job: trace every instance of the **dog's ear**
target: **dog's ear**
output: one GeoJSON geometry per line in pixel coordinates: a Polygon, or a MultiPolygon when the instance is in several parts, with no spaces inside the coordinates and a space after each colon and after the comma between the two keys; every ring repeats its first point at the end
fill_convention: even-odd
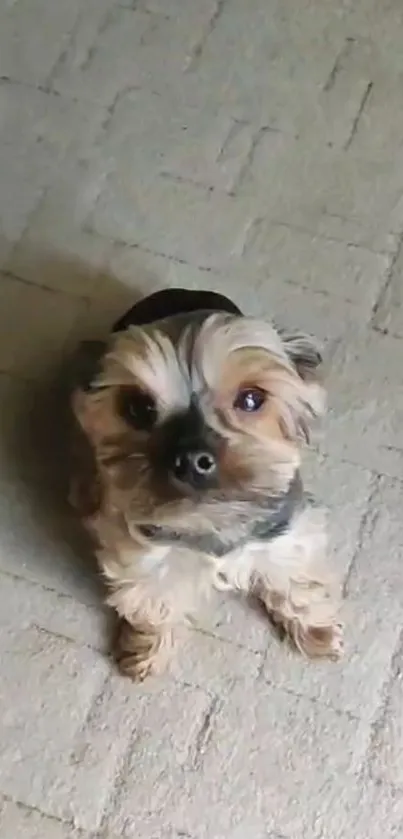
{"type": "Polygon", "coordinates": [[[318,369],[322,362],[322,357],[321,350],[317,341],[312,337],[302,334],[292,334],[282,333],[281,335],[286,352],[302,380],[309,382],[314,381],[318,381],[318,369]]]}
{"type": "Polygon", "coordinates": [[[288,333],[281,333],[284,348],[294,368],[300,377],[301,383],[300,403],[301,407],[301,422],[304,436],[309,442],[309,430],[310,420],[324,414],[326,406],[326,395],[319,369],[323,361],[319,343],[312,337],[299,333],[292,334],[288,333]]]}

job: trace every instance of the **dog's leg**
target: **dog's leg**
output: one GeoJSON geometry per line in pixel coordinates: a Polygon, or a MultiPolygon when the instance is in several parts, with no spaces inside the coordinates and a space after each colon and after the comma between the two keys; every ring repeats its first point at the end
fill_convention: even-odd
{"type": "Polygon", "coordinates": [[[328,590],[326,585],[318,581],[290,579],[288,593],[271,590],[263,581],[260,585],[259,595],[267,610],[273,622],[300,652],[311,658],[326,658],[337,661],[343,654],[343,637],[342,626],[337,617],[337,601],[328,590]]]}
{"type": "Polygon", "coordinates": [[[120,620],[114,651],[116,660],[121,673],[136,681],[143,681],[147,676],[160,673],[164,670],[169,658],[169,652],[173,644],[173,631],[171,627],[149,623],[145,618],[137,620],[132,618],[131,623],[124,618],[120,620]]]}
{"type": "Polygon", "coordinates": [[[172,612],[161,598],[153,594],[142,584],[133,585],[126,585],[120,586],[113,585],[113,591],[108,598],[107,603],[116,610],[120,618],[117,637],[114,648],[115,657],[121,672],[136,681],[143,681],[148,675],[157,674],[163,671],[169,659],[169,654],[173,646],[173,625],[172,612]]]}
{"type": "Polygon", "coordinates": [[[342,629],[338,616],[342,588],[329,571],[326,560],[327,548],[325,521],[322,512],[316,508],[307,507],[294,521],[287,532],[271,542],[257,554],[253,570],[251,588],[265,606],[273,622],[291,641],[296,648],[309,657],[339,659],[343,652],[342,629]]]}
{"type": "Polygon", "coordinates": [[[101,536],[105,547],[98,551],[98,559],[111,591],[106,602],[115,609],[121,620],[115,648],[116,657],[121,671],[135,680],[141,681],[149,675],[161,672],[167,666],[174,643],[181,637],[183,628],[197,611],[200,603],[210,595],[212,587],[212,567],[192,551],[182,550],[164,546],[151,546],[148,551],[130,539],[119,539],[120,530],[115,531],[104,522],[98,523],[98,532],[101,536]]]}

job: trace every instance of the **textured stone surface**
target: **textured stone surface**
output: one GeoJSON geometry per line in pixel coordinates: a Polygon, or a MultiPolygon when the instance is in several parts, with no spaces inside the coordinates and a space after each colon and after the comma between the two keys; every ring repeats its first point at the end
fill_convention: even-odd
{"type": "MultiPolygon", "coordinates": [[[[62,98],[31,86],[10,81],[3,77],[0,81],[0,161],[3,195],[0,211],[0,265],[4,265],[13,245],[18,243],[30,216],[47,189],[63,167],[67,181],[69,168],[74,162],[79,170],[96,136],[105,117],[103,110],[66,98],[62,98]]],[[[29,5],[24,3],[11,4],[15,8],[29,5]]],[[[4,37],[2,26],[0,37],[4,37]]],[[[2,46],[0,51],[3,58],[2,46]]]]}
{"type": "Polygon", "coordinates": [[[334,456],[340,457],[392,476],[400,477],[403,458],[403,402],[401,396],[403,384],[403,375],[401,361],[401,342],[394,338],[370,331],[364,333],[358,331],[348,342],[341,343],[333,358],[328,381],[331,408],[326,425],[324,448],[334,456]]]}
{"type": "Polygon", "coordinates": [[[324,790],[337,782],[337,775],[353,778],[365,752],[366,728],[352,719],[303,698],[291,696],[280,689],[257,684],[246,698],[243,686],[235,688],[228,703],[215,714],[198,773],[192,766],[174,777],[174,788],[166,808],[177,830],[197,837],[238,835],[243,827],[246,836],[253,831],[275,829],[279,824],[286,835],[302,835],[319,809],[324,790]],[[201,824],[200,817],[203,800],[209,800],[209,807],[201,824]]]}
{"type": "Polygon", "coordinates": [[[141,3],[127,4],[129,8],[123,8],[116,3],[97,28],[93,28],[78,56],[76,50],[68,51],[56,74],[54,85],[58,91],[75,95],[81,98],[111,103],[127,89],[145,87],[152,90],[166,85],[169,77],[174,78],[184,70],[214,16],[216,5],[209,0],[200,11],[197,4],[190,4],[185,10],[181,7],[179,15],[178,7],[166,10],[162,3],[155,10],[151,4],[141,3]],[[166,47],[161,50],[162,42],[166,47]]]}
{"type": "Polygon", "coordinates": [[[25,629],[33,626],[42,631],[47,632],[107,654],[109,650],[113,624],[110,614],[102,609],[98,600],[96,604],[82,603],[75,597],[47,588],[40,584],[3,572],[1,576],[2,600],[2,611],[0,619],[0,625],[6,628],[15,626],[17,616],[20,626],[25,629]],[[23,609],[19,608],[23,602],[23,609]]]}
{"type": "MultiPolygon", "coordinates": [[[[0,568],[10,574],[43,584],[47,588],[65,594],[72,594],[81,602],[95,604],[100,598],[93,564],[89,558],[87,545],[82,542],[80,529],[75,526],[65,502],[66,484],[63,462],[66,452],[54,445],[55,430],[62,431],[62,420],[57,409],[57,392],[54,396],[48,382],[32,385],[2,374],[0,378],[0,427],[1,431],[0,450],[0,483],[3,502],[0,508],[0,568]]],[[[62,449],[67,444],[63,440],[62,449]]]]}
{"type": "Polygon", "coordinates": [[[403,299],[402,294],[403,180],[402,130],[403,12],[401,0],[249,0],[5,0],[0,15],[0,839],[399,839],[403,834],[402,713],[403,549],[403,299]],[[286,329],[311,332],[323,342],[330,414],[306,458],[306,484],[329,510],[329,559],[344,581],[345,659],[339,665],[307,663],[277,641],[265,616],[251,604],[219,596],[180,639],[168,673],[136,688],[118,675],[108,653],[116,622],[102,605],[104,593],[87,545],[65,502],[68,455],[62,365],[71,347],[81,338],[100,335],[138,296],[166,285],[219,290],[237,300],[245,312],[271,317],[286,329]]]}
{"type": "Polygon", "coordinates": [[[13,248],[6,263],[6,270],[15,276],[34,284],[56,291],[66,292],[70,295],[76,294],[78,298],[93,294],[100,284],[111,247],[111,243],[83,229],[83,222],[97,195],[104,175],[96,172],[83,176],[79,195],[77,191],[75,179],[71,177],[71,172],[67,172],[65,176],[61,175],[47,191],[31,216],[29,225],[19,241],[13,248]]]}
{"type": "Polygon", "coordinates": [[[203,746],[211,715],[217,703],[203,691],[187,686],[175,687],[171,686],[165,689],[161,687],[152,692],[126,755],[125,762],[115,793],[115,811],[108,824],[113,833],[120,836],[136,836],[137,826],[155,821],[155,816],[159,814],[170,794],[173,781],[180,768],[198,762],[200,750],[203,746]]]}
{"type": "Polygon", "coordinates": [[[264,269],[269,279],[285,282],[291,282],[310,290],[337,295],[349,301],[360,302],[364,316],[366,307],[370,313],[384,285],[391,259],[386,255],[374,254],[362,248],[314,236],[308,233],[291,229],[284,225],[269,224],[265,221],[256,224],[245,251],[245,262],[250,258],[252,263],[264,269]]]}
{"type": "Polygon", "coordinates": [[[403,551],[403,538],[400,513],[401,509],[403,486],[401,481],[380,477],[377,481],[373,492],[360,542],[360,549],[352,566],[348,588],[354,588],[364,599],[377,601],[374,605],[383,610],[386,618],[399,629],[403,606],[403,567],[402,563],[403,551]]]}
{"type": "Polygon", "coordinates": [[[372,768],[374,776],[379,779],[388,782],[401,789],[403,785],[403,774],[401,762],[401,756],[403,741],[402,703],[403,697],[403,667],[402,652],[400,648],[392,660],[391,679],[390,691],[386,702],[378,718],[374,727],[372,742],[373,750],[373,763],[372,768]]]}
{"type": "MultiPolygon", "coordinates": [[[[4,671],[1,696],[2,738],[0,765],[1,788],[3,792],[34,807],[41,807],[47,814],[71,818],[73,814],[80,820],[81,801],[88,818],[87,827],[96,819],[100,805],[99,794],[90,801],[80,777],[84,778],[82,760],[75,758],[75,750],[83,749],[82,755],[92,747],[90,741],[87,747],[83,732],[83,725],[91,741],[91,708],[103,686],[107,670],[106,664],[91,651],[75,646],[32,627],[1,632],[1,648],[4,671]]],[[[88,766],[88,778],[90,785],[100,783],[109,750],[95,761],[95,776],[90,780],[90,766],[88,766]]]]}
{"type": "Polygon", "coordinates": [[[39,812],[24,806],[16,804],[11,801],[5,801],[2,810],[0,810],[0,835],[1,839],[12,839],[12,837],[17,835],[23,839],[81,839],[85,835],[80,831],[76,830],[69,825],[65,824],[54,818],[50,818],[43,815],[39,812]]]}
{"type": "Polygon", "coordinates": [[[84,301],[43,288],[27,285],[7,275],[0,275],[0,368],[2,372],[15,374],[28,379],[42,377],[50,370],[54,370],[63,354],[64,345],[78,317],[85,308],[84,301]]]}
{"type": "Polygon", "coordinates": [[[126,176],[122,179],[111,177],[108,181],[107,189],[98,200],[91,222],[91,227],[96,234],[126,241],[134,245],[209,269],[218,268],[228,263],[231,258],[242,254],[251,224],[250,208],[234,197],[208,191],[191,182],[161,177],[157,180],[142,184],[141,180],[133,189],[126,176]],[[168,217],[164,211],[164,206],[169,208],[168,217]],[[186,227],[186,237],[182,233],[186,227]]]}
{"type": "Polygon", "coordinates": [[[46,81],[61,53],[67,44],[76,22],[81,0],[64,0],[56,6],[48,4],[47,0],[22,0],[4,4],[2,11],[1,30],[1,57],[0,72],[2,76],[32,84],[41,84],[46,81]],[[46,17],[46,27],[37,25],[38,21],[46,17]]]}

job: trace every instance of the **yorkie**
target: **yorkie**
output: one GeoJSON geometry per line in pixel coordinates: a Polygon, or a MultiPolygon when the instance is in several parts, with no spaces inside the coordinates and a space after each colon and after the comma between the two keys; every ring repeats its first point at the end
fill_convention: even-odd
{"type": "Polygon", "coordinates": [[[260,319],[246,316],[227,298],[214,292],[166,289],[141,300],[117,322],[106,344],[87,342],[80,351],[81,365],[71,401],[76,421],[78,462],[72,481],[71,498],[95,540],[99,564],[109,589],[108,602],[121,617],[115,658],[123,672],[138,681],[162,668],[173,642],[176,627],[194,615],[199,603],[214,589],[236,591],[255,596],[264,605],[270,618],[297,649],[308,656],[337,659],[342,653],[342,630],[337,618],[341,588],[327,566],[325,515],[304,492],[300,474],[301,450],[309,438],[310,421],[324,411],[324,391],[317,374],[322,357],[312,339],[301,334],[289,334],[260,319]]]}

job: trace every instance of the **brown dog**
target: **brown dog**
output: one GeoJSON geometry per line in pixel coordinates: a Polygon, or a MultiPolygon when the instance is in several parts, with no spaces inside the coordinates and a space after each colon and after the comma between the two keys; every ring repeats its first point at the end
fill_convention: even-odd
{"type": "Polygon", "coordinates": [[[337,620],[340,590],[326,566],[326,538],[323,513],[304,495],[299,471],[303,444],[308,440],[311,420],[324,410],[324,391],[316,376],[321,357],[313,341],[305,336],[284,334],[263,320],[244,316],[231,301],[215,293],[172,289],[157,293],[141,301],[118,322],[107,345],[97,347],[73,396],[73,410],[86,442],[85,471],[74,479],[72,496],[98,546],[97,558],[109,588],[108,602],[123,619],[116,654],[122,670],[137,680],[162,667],[176,627],[195,611],[201,598],[215,588],[255,594],[299,650],[310,656],[340,657],[342,646],[341,627],[337,620]]]}

